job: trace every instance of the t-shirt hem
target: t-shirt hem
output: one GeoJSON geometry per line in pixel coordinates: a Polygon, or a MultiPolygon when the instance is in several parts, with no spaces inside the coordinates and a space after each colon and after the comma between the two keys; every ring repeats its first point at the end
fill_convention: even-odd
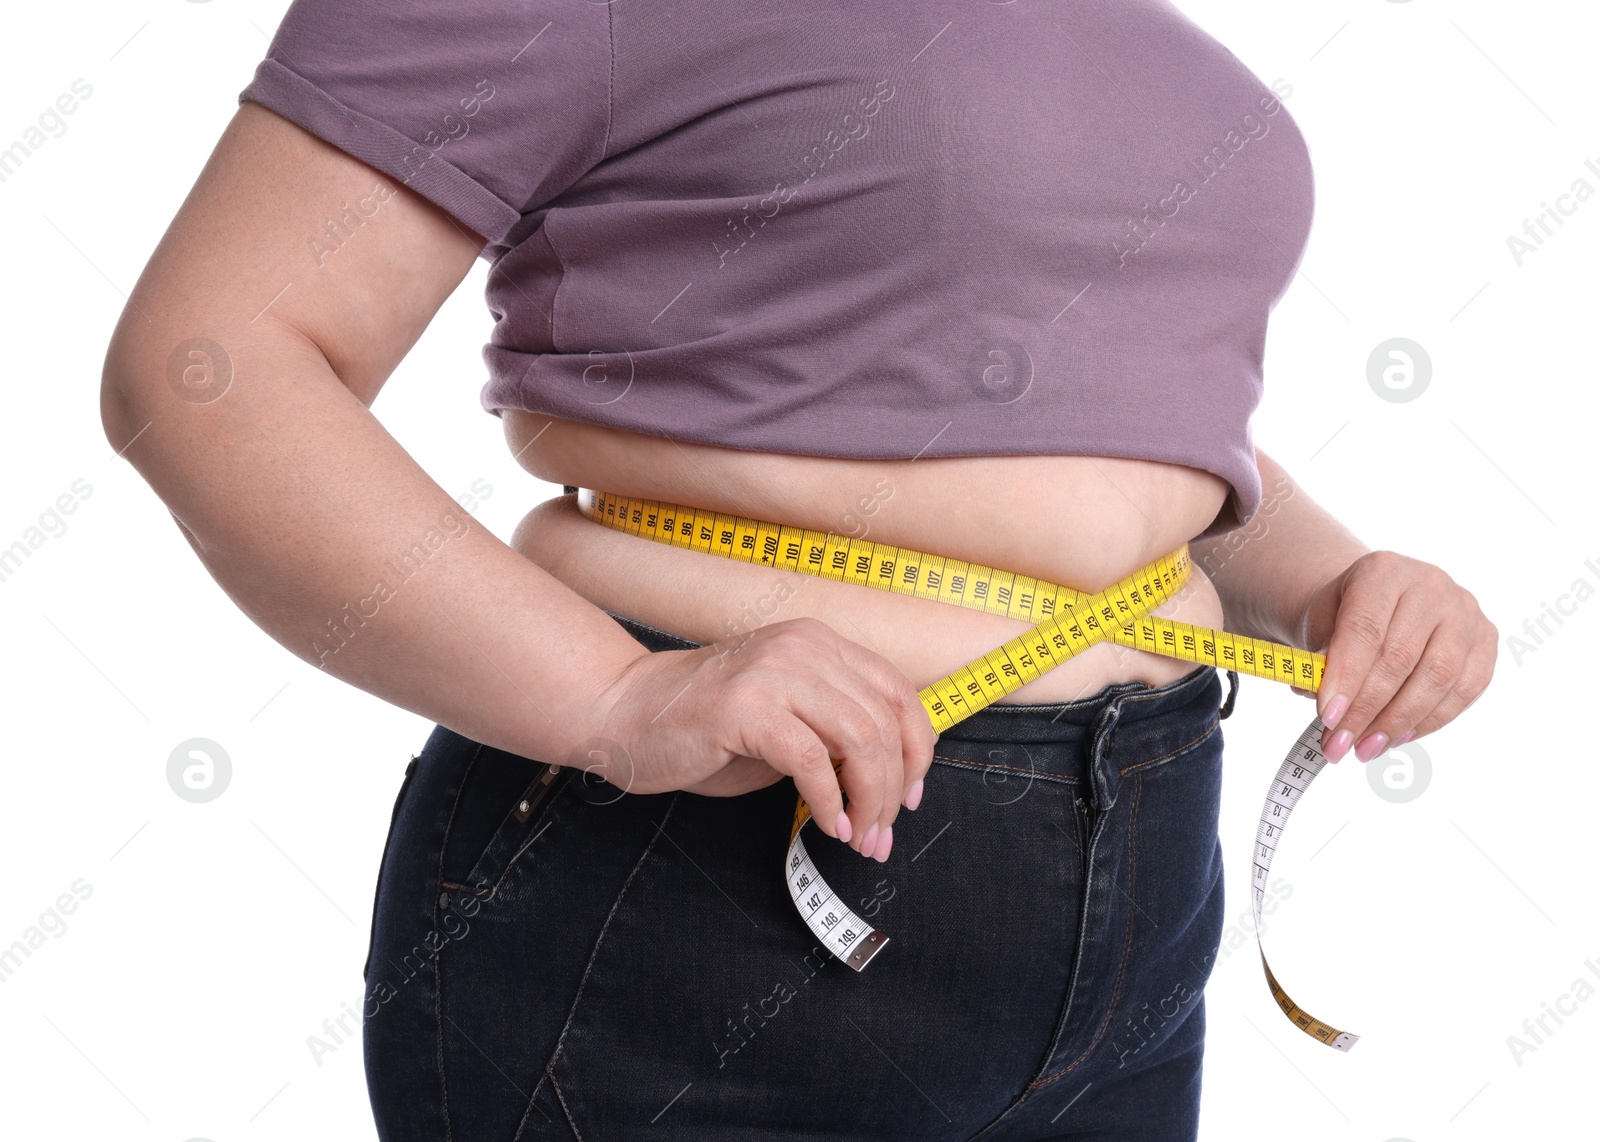
{"type": "Polygon", "coordinates": [[[259,62],[251,83],[239,94],[239,101],[257,102],[348,154],[399,181],[461,221],[492,244],[501,244],[523,216],[520,211],[457,167],[435,154],[416,170],[407,169],[404,158],[425,147],[387,125],[343,104],[311,81],[269,57],[259,62]]]}
{"type": "MultiPolygon", "coordinates": [[[[1024,441],[1012,435],[1005,450],[994,452],[947,446],[919,452],[918,456],[949,458],[999,455],[1022,456],[1078,455],[1116,457],[1185,466],[1211,473],[1226,482],[1228,490],[1214,518],[1188,542],[1197,543],[1212,540],[1250,524],[1261,506],[1263,494],[1254,459],[1230,448],[1222,459],[1164,449],[1140,447],[1138,437],[1110,436],[1082,440],[1024,441]]],[[[782,430],[746,428],[744,432],[708,430],[704,424],[688,427],[680,421],[671,431],[663,429],[662,422],[637,417],[602,420],[593,415],[591,405],[551,400],[547,391],[539,401],[520,399],[507,389],[507,380],[492,377],[480,390],[480,408],[500,418],[506,409],[516,409],[547,417],[557,417],[647,434],[740,450],[833,458],[905,460],[905,455],[871,447],[806,448],[784,438],[782,430]]]]}

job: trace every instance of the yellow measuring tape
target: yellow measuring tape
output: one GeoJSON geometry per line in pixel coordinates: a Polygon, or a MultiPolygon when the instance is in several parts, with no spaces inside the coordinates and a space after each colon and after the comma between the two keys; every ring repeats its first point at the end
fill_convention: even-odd
{"type": "MultiPolygon", "coordinates": [[[[627,534],[740,561],[928,599],[1028,622],[1033,628],[921,690],[919,696],[937,733],[1029,683],[1089,646],[1102,641],[1317,690],[1326,664],[1321,654],[1148,614],[1182,588],[1192,568],[1187,543],[1099,593],[1086,594],[1040,579],[907,548],[668,503],[633,498],[579,488],[576,503],[586,517],[627,534]]],[[[828,889],[805,850],[801,830],[811,812],[802,796],[793,819],[786,871],[792,898],[808,926],[842,961],[861,971],[889,939],[862,920],[828,889]]],[[[1258,938],[1261,901],[1276,842],[1296,802],[1326,761],[1317,745],[1324,726],[1314,718],[1279,770],[1262,813],[1254,861],[1254,891],[1258,938]]],[[[1291,1022],[1321,1042],[1347,1052],[1359,1038],[1315,1019],[1292,1002],[1274,977],[1262,951],[1262,964],[1275,1000],[1291,1022]]]]}

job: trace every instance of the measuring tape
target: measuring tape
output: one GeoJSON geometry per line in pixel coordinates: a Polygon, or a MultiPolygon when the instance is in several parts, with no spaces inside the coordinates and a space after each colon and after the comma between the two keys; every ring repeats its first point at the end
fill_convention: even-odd
{"type": "MultiPolygon", "coordinates": [[[[918,696],[938,733],[1034,680],[1092,644],[1104,641],[1317,690],[1325,667],[1324,655],[1148,614],[1184,586],[1192,567],[1187,543],[1099,593],[1086,594],[1045,580],[901,547],[685,506],[578,488],[576,505],[587,518],[631,535],[741,561],[938,601],[1028,622],[1033,628],[921,690],[918,696]]],[[[792,900],[809,929],[836,957],[860,972],[888,941],[830,890],[806,851],[801,831],[812,812],[801,796],[793,819],[785,872],[792,900]]],[[[1327,761],[1317,745],[1324,727],[1315,717],[1279,769],[1263,809],[1254,860],[1254,906],[1259,947],[1262,898],[1276,844],[1296,802],[1327,761]]],[[[1263,967],[1274,998],[1291,1022],[1319,1041],[1348,1052],[1359,1037],[1333,1028],[1300,1009],[1278,984],[1261,949],[1263,967]]],[[[843,759],[831,759],[837,775],[843,759]]]]}
{"type": "Polygon", "coordinates": [[[1338,1030],[1307,1013],[1290,998],[1273,975],[1260,944],[1262,905],[1268,874],[1281,832],[1298,800],[1328,761],[1319,746],[1324,726],[1319,717],[1314,719],[1301,734],[1281,765],[1266,798],[1258,827],[1253,883],[1253,912],[1263,968],[1274,999],[1292,1023],[1315,1039],[1347,1053],[1360,1038],[1355,1034],[1338,1030]]]}

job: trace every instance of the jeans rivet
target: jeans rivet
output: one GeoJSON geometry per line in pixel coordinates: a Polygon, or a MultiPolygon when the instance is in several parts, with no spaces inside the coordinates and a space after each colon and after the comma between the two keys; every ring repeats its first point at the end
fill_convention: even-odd
{"type": "Polygon", "coordinates": [[[450,898],[448,893],[442,893],[439,900],[439,907],[446,910],[450,904],[450,898]]]}

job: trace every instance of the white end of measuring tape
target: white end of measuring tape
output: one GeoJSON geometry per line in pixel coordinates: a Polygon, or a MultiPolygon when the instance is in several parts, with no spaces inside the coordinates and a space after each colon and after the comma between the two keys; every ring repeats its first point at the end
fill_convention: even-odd
{"type": "Polygon", "coordinates": [[[887,942],[888,938],[871,927],[833,893],[814,865],[805,847],[801,830],[795,832],[789,847],[786,865],[787,879],[791,896],[804,921],[818,940],[838,958],[857,971],[861,971],[887,942]]]}
{"type": "MultiPolygon", "coordinates": [[[[1314,717],[1289,752],[1276,775],[1265,802],[1258,827],[1253,873],[1253,910],[1259,950],[1263,900],[1272,861],[1282,832],[1301,796],[1328,762],[1320,747],[1321,736],[1325,728],[1319,717],[1314,717]]],[[[1347,1053],[1359,1040],[1359,1036],[1335,1029],[1301,1009],[1276,980],[1261,949],[1262,963],[1273,997],[1290,1021],[1317,1040],[1347,1053]]]]}

